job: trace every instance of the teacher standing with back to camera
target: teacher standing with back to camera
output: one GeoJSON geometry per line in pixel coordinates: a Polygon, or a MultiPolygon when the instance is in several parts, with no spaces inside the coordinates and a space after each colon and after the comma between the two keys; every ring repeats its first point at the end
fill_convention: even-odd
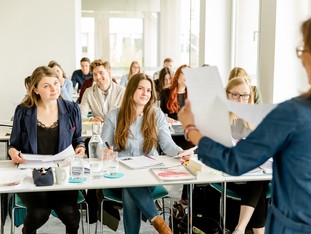
{"type": "MultiPolygon", "coordinates": [[[[195,127],[195,122],[191,107],[189,100],[187,100],[184,108],[179,112],[178,117],[185,129],[186,137],[198,146],[198,158],[203,161],[206,165],[233,175],[240,175],[259,166],[271,157],[273,157],[273,172],[271,202],[268,212],[266,227],[266,233],[276,234],[307,233],[311,233],[311,205],[310,201],[311,195],[311,146],[310,142],[311,136],[311,88],[301,95],[284,102],[280,104],[266,116],[259,126],[244,140],[239,141],[235,147],[226,147],[201,134],[199,130],[195,127]]],[[[302,23],[301,30],[303,41],[302,47],[297,47],[296,51],[307,73],[309,85],[311,84],[311,18],[302,23]]]]}

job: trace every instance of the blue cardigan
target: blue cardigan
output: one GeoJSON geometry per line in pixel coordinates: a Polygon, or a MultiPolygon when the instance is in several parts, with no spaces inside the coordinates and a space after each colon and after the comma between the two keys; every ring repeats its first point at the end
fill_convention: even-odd
{"type": "Polygon", "coordinates": [[[311,137],[311,97],[307,98],[297,97],[279,104],[245,140],[241,140],[235,147],[229,148],[215,142],[207,137],[203,137],[200,141],[198,147],[198,158],[208,165],[233,175],[239,175],[260,165],[273,156],[273,168],[272,191],[271,204],[269,208],[266,227],[266,233],[279,234],[286,233],[311,233],[311,145],[310,141],[311,137]]]}
{"type": "MultiPolygon", "coordinates": [[[[10,140],[10,146],[15,148],[23,153],[38,154],[37,139],[37,114],[36,107],[28,108],[20,104],[16,108],[14,116],[13,125],[10,140]]],[[[76,103],[59,98],[58,100],[59,124],[59,140],[58,150],[59,152],[65,149],[72,144],[73,148],[80,144],[83,144],[83,141],[81,137],[82,128],[81,115],[79,107],[77,103],[76,103]]]]}

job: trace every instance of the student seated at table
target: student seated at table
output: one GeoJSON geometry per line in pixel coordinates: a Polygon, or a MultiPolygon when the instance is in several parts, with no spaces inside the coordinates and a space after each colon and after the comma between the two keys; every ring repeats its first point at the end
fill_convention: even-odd
{"type": "Polygon", "coordinates": [[[95,82],[92,86],[86,89],[84,93],[80,104],[81,114],[83,120],[88,120],[94,122],[103,122],[107,113],[111,110],[120,105],[122,100],[125,88],[113,82],[109,72],[110,66],[106,66],[110,64],[100,59],[96,59],[91,64],[91,70],[93,74],[93,78],[95,82]],[[89,120],[88,115],[89,111],[92,113],[92,117],[89,120]]]}
{"type": "MultiPolygon", "coordinates": [[[[28,94],[19,106],[16,107],[8,152],[11,158],[13,163],[19,164],[24,163],[23,153],[33,154],[52,155],[56,154],[72,145],[77,155],[84,156],[85,152],[85,148],[81,136],[81,114],[78,104],[71,101],[67,101],[60,97],[60,85],[59,80],[55,72],[49,67],[42,66],[35,69],[31,76],[31,80],[28,94]]],[[[37,230],[48,220],[52,209],[55,211],[59,218],[65,225],[67,234],[78,234],[80,214],[77,202],[78,190],[69,191],[56,191],[19,193],[21,200],[25,203],[27,210],[27,214],[24,220],[23,234],[35,234],[37,230]]]]}
{"type": "MultiPolygon", "coordinates": [[[[255,182],[233,183],[228,183],[228,188],[236,192],[241,198],[240,205],[240,209],[239,220],[237,225],[233,234],[244,234],[248,223],[253,229],[254,234],[264,234],[265,229],[266,207],[267,207],[266,200],[266,192],[269,181],[253,181],[255,182]]],[[[253,103],[251,96],[251,90],[252,88],[249,81],[248,77],[237,77],[230,79],[226,87],[227,98],[232,101],[244,103],[253,103]]],[[[252,130],[252,126],[247,122],[237,116],[231,112],[230,115],[230,123],[231,127],[232,137],[236,142],[246,137],[252,130]]]]}
{"type": "MultiPolygon", "coordinates": [[[[102,139],[113,147],[113,149],[119,152],[119,157],[124,157],[144,155],[158,156],[157,148],[158,144],[166,155],[172,156],[184,151],[180,147],[175,144],[171,137],[169,127],[164,114],[160,109],[155,106],[156,98],[154,83],[150,77],[142,73],[135,75],[130,79],[125,91],[124,97],[121,106],[109,112],[106,117],[103,127],[102,139]]],[[[151,194],[155,187],[146,187],[122,188],[122,198],[124,211],[123,218],[125,233],[130,234],[139,233],[142,213],[147,218],[158,232],[163,234],[172,233],[169,227],[158,213],[151,194]]],[[[189,159],[189,155],[184,158],[189,159]]]]}
{"type": "MultiPolygon", "coordinates": [[[[160,101],[161,108],[164,113],[168,115],[167,120],[169,123],[173,123],[177,121],[177,114],[180,109],[184,106],[185,99],[187,98],[187,88],[186,79],[183,74],[183,70],[190,69],[190,66],[184,64],[179,66],[176,71],[173,77],[171,86],[162,90],[162,93],[160,98],[161,102],[160,101]]],[[[173,139],[176,144],[184,149],[188,149],[194,146],[193,144],[185,140],[183,134],[178,136],[174,136],[173,139]]],[[[184,205],[188,205],[188,192],[187,185],[183,185],[182,193],[181,196],[180,203],[184,205]]]]}

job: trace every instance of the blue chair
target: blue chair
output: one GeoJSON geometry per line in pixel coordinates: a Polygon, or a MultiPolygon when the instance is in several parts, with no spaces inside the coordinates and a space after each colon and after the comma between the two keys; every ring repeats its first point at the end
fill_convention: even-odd
{"type": "MultiPolygon", "coordinates": [[[[11,199],[13,199],[12,205],[11,230],[11,234],[15,234],[15,229],[16,225],[17,227],[23,224],[24,217],[27,213],[27,209],[25,205],[21,199],[18,195],[19,194],[14,194],[11,199]],[[15,211],[18,211],[18,216],[16,216],[15,211]]],[[[89,217],[89,212],[88,205],[82,192],[80,191],[79,191],[77,200],[79,205],[80,205],[81,221],[82,233],[84,234],[83,212],[83,205],[84,203],[86,208],[87,226],[87,233],[90,234],[90,228],[88,219],[89,217]]],[[[55,217],[57,217],[57,215],[53,209],[50,213],[55,217]]]]}
{"type": "MultiPolygon", "coordinates": [[[[101,226],[101,233],[103,233],[103,225],[104,217],[103,212],[104,214],[103,207],[103,203],[106,201],[113,201],[122,204],[122,195],[120,191],[115,189],[102,189],[104,198],[101,202],[100,216],[101,226]]],[[[170,199],[169,193],[165,187],[161,185],[160,186],[156,186],[154,191],[152,192],[153,200],[163,199],[162,200],[162,202],[163,206],[161,214],[163,215],[164,221],[165,219],[165,214],[166,212],[170,213],[170,208],[164,206],[165,199],[170,199]],[[167,209],[168,211],[165,210],[167,209]]],[[[170,204],[171,204],[171,200],[170,200],[170,204]]],[[[97,227],[96,230],[97,232],[97,227]]]]}

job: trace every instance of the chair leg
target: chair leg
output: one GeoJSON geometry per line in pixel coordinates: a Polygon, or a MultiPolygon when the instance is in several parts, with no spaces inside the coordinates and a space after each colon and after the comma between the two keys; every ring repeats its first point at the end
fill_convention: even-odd
{"type": "Polygon", "coordinates": [[[80,204],[80,219],[82,231],[82,234],[84,234],[84,226],[83,217],[83,213],[82,204],[80,204]]]}
{"type": "Polygon", "coordinates": [[[15,209],[13,206],[12,210],[11,221],[11,234],[15,234],[15,222],[14,224],[15,216],[15,209]]]}
{"type": "Polygon", "coordinates": [[[103,213],[104,211],[103,210],[103,206],[104,198],[103,198],[100,204],[101,208],[100,206],[100,216],[101,214],[100,219],[101,233],[102,234],[103,234],[103,225],[104,227],[103,222],[103,215],[104,217],[103,213]]]}
{"type": "Polygon", "coordinates": [[[83,204],[85,204],[86,208],[86,217],[87,221],[86,219],[87,225],[87,233],[90,234],[90,230],[89,217],[89,210],[87,202],[82,202],[80,205],[81,223],[82,232],[83,234],[85,233],[84,228],[84,224],[83,219],[84,221],[83,212],[83,204]]]}

